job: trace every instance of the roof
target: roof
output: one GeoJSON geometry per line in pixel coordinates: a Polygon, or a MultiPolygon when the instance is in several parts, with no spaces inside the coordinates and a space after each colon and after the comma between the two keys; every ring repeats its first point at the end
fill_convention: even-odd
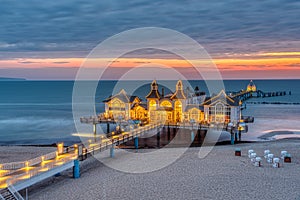
{"type": "Polygon", "coordinates": [[[178,90],[169,98],[174,99],[186,99],[185,95],[183,90],[178,90]]]}
{"type": "Polygon", "coordinates": [[[115,95],[111,95],[106,99],[102,102],[108,102],[115,98],[117,98],[126,103],[131,103],[136,99],[134,98],[139,98],[137,99],[142,100],[137,96],[131,96],[126,93],[124,89],[122,89],[119,93],[115,95]]]}
{"type": "Polygon", "coordinates": [[[166,95],[165,94],[164,99],[170,99],[173,95],[173,93],[171,93],[166,95]]]}
{"type": "Polygon", "coordinates": [[[151,90],[149,94],[144,98],[148,98],[146,99],[150,98],[155,98],[160,99],[161,97],[161,95],[158,90],[151,90]]]}
{"type": "Polygon", "coordinates": [[[157,85],[156,80],[153,80],[152,84],[151,85],[151,90],[147,96],[146,97],[147,99],[150,98],[160,99],[162,97],[158,90],[158,83],[157,85]]]}
{"type": "Polygon", "coordinates": [[[135,107],[140,106],[146,110],[147,110],[147,104],[145,103],[134,103],[131,107],[131,109],[135,107]]]}
{"type": "Polygon", "coordinates": [[[186,97],[183,90],[183,85],[181,80],[179,80],[176,85],[176,90],[174,94],[172,95],[171,99],[186,99],[186,97]]]}
{"type": "Polygon", "coordinates": [[[210,105],[218,102],[222,102],[230,106],[239,106],[239,99],[237,98],[232,98],[227,95],[226,94],[224,90],[222,90],[219,94],[215,96],[205,100],[203,104],[204,105],[210,105]]]}

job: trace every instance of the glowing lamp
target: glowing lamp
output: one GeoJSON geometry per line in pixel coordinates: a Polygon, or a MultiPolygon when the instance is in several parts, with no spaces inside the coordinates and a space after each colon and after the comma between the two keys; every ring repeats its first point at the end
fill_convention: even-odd
{"type": "Polygon", "coordinates": [[[58,155],[63,154],[63,150],[64,144],[63,142],[57,144],[57,149],[58,155]]]}

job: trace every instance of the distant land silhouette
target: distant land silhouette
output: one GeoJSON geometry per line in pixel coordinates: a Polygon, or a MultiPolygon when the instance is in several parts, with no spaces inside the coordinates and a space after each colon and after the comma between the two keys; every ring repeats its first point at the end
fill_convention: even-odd
{"type": "Polygon", "coordinates": [[[5,77],[0,77],[0,81],[24,81],[27,79],[23,78],[19,78],[5,77]]]}

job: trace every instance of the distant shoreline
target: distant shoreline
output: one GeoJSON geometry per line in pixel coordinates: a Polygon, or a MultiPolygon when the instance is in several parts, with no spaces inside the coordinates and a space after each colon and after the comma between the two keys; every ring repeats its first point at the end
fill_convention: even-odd
{"type": "Polygon", "coordinates": [[[22,78],[18,78],[4,77],[0,77],[0,81],[25,81],[28,79],[22,78]]]}

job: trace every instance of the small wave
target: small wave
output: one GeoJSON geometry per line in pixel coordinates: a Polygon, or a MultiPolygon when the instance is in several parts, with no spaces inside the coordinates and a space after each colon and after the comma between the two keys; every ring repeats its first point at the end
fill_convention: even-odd
{"type": "Polygon", "coordinates": [[[7,126],[12,127],[10,126],[23,125],[27,127],[36,125],[40,125],[47,124],[47,126],[61,126],[61,124],[67,125],[71,125],[74,123],[73,118],[68,119],[64,118],[55,118],[35,117],[26,117],[22,118],[6,119],[0,120],[0,123],[2,127],[7,126]]]}
{"type": "Polygon", "coordinates": [[[0,106],[55,106],[62,105],[60,106],[72,105],[72,103],[0,103],[0,106]]]}
{"type": "MultiPolygon", "coordinates": [[[[68,102],[66,103],[0,103],[0,106],[70,106],[75,104],[76,105],[90,105],[90,103],[76,103],[68,102]]],[[[96,103],[96,105],[104,105],[104,103],[96,103]]]]}
{"type": "Polygon", "coordinates": [[[263,101],[265,102],[246,102],[246,104],[271,104],[286,105],[300,105],[300,102],[267,102],[263,101]]]}

